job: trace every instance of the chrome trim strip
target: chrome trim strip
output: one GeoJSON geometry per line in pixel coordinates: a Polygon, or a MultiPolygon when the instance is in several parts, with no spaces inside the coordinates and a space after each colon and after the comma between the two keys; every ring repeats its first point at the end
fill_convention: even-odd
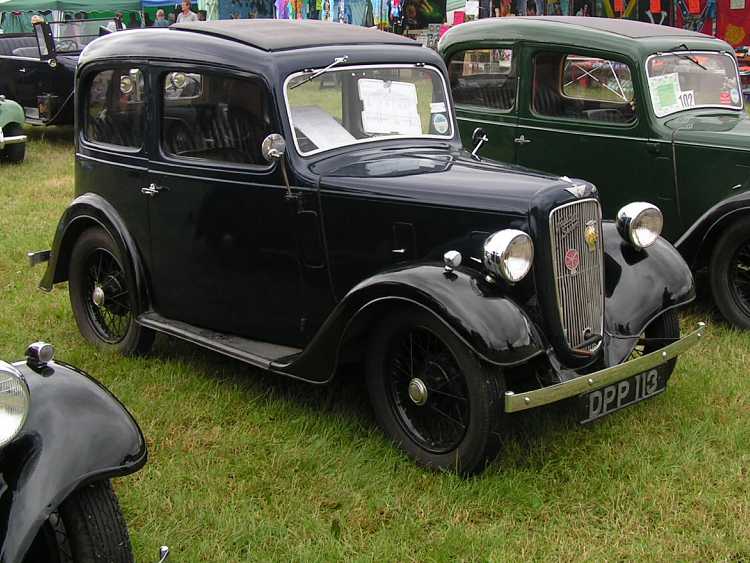
{"type": "Polygon", "coordinates": [[[504,412],[517,412],[545,405],[601,388],[663,364],[693,347],[705,333],[706,325],[701,322],[696,330],[683,338],[663,348],[627,362],[586,375],[583,375],[569,381],[527,392],[517,394],[510,390],[505,393],[504,412]]]}
{"type": "Polygon", "coordinates": [[[22,135],[5,137],[2,131],[2,128],[0,128],[0,150],[3,150],[7,145],[20,144],[27,142],[27,135],[22,135]]]}

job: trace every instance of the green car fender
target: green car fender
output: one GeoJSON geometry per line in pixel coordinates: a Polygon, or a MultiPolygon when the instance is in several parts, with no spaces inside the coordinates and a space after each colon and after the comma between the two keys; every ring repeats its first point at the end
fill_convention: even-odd
{"type": "Polygon", "coordinates": [[[5,126],[11,123],[17,123],[22,126],[26,118],[25,117],[23,108],[17,103],[10,100],[0,98],[0,128],[5,128],[5,126]]]}

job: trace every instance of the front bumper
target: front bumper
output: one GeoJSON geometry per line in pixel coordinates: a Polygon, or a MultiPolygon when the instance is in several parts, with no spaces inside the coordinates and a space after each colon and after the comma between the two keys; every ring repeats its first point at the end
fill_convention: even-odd
{"type": "Polygon", "coordinates": [[[612,367],[608,368],[561,383],[535,390],[516,394],[512,391],[506,391],[505,396],[505,412],[516,412],[542,406],[602,388],[632,376],[649,370],[663,364],[688,350],[698,342],[705,332],[705,323],[699,323],[698,328],[687,336],[658,350],[637,358],[612,367]]]}
{"type": "Polygon", "coordinates": [[[27,142],[27,136],[23,135],[12,136],[6,137],[3,134],[2,129],[0,129],[0,150],[2,150],[8,145],[18,144],[22,144],[27,142]]]}

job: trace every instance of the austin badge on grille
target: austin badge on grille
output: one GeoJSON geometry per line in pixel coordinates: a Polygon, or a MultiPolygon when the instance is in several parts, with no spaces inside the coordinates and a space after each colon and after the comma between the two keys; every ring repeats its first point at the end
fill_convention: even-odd
{"type": "Polygon", "coordinates": [[[571,273],[575,273],[580,264],[580,257],[579,252],[575,249],[568,249],[565,254],[564,258],[564,262],[566,267],[571,273]]]}

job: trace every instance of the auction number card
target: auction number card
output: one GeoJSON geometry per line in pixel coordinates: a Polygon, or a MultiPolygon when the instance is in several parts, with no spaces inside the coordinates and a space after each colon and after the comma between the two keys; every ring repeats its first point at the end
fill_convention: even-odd
{"type": "Polygon", "coordinates": [[[359,95],[363,105],[362,118],[363,130],[369,134],[418,136],[422,134],[422,127],[418,109],[418,103],[416,85],[408,82],[387,81],[376,79],[359,79],[358,84],[359,95]]]}

